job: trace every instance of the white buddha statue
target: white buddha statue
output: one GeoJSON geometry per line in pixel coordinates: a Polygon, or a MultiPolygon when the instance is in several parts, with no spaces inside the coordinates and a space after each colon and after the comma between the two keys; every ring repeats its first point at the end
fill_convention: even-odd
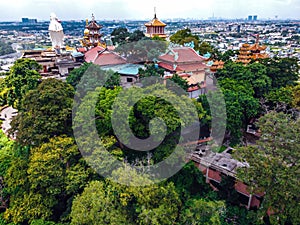
{"type": "Polygon", "coordinates": [[[64,37],[63,28],[60,22],[58,22],[58,20],[57,16],[53,13],[51,13],[50,17],[49,32],[52,43],[52,48],[54,49],[58,49],[62,48],[64,44],[63,41],[64,37]]]}

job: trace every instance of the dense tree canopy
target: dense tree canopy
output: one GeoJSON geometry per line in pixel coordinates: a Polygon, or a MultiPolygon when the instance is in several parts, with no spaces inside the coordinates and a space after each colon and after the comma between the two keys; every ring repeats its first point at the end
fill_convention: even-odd
{"type": "Polygon", "coordinates": [[[39,73],[38,72],[41,68],[41,67],[35,60],[27,59],[18,59],[12,67],[9,74],[5,79],[5,83],[7,88],[8,88],[7,93],[7,103],[12,106],[20,110],[22,102],[22,99],[27,92],[34,89],[38,86],[39,80],[41,77],[39,73]]]}
{"type": "Polygon", "coordinates": [[[23,145],[32,145],[36,146],[47,141],[51,138],[63,134],[71,134],[71,113],[73,101],[74,91],[72,86],[56,79],[47,79],[42,81],[40,85],[35,89],[28,92],[24,97],[21,108],[22,109],[12,121],[12,127],[10,131],[11,135],[16,135],[16,140],[23,145]]]}
{"type": "Polygon", "coordinates": [[[294,85],[297,80],[298,82],[299,76],[299,66],[296,58],[269,58],[267,59],[261,60],[260,63],[264,65],[268,68],[266,72],[267,76],[271,78],[272,82],[272,88],[279,88],[284,87],[288,85],[294,85]]]}
{"type": "Polygon", "coordinates": [[[84,76],[85,76],[83,81],[81,82],[85,82],[86,86],[90,85],[92,88],[94,83],[95,84],[100,84],[102,80],[103,86],[109,88],[120,85],[120,75],[116,72],[111,71],[113,70],[106,71],[102,70],[100,66],[91,63],[87,63],[85,62],[82,66],[71,71],[69,75],[66,80],[68,84],[72,85],[75,89],[83,77],[84,76]]]}
{"type": "Polygon", "coordinates": [[[65,136],[50,139],[49,143],[45,143],[38,147],[31,149],[29,157],[23,159],[21,164],[16,162],[20,160],[20,157],[15,158],[13,162],[15,163],[13,167],[9,168],[8,176],[6,180],[7,188],[11,194],[10,203],[10,208],[5,211],[5,218],[16,223],[35,220],[33,219],[51,219],[58,220],[65,210],[68,210],[67,202],[69,198],[83,188],[89,176],[89,170],[85,169],[85,164],[81,161],[81,157],[76,145],[74,144],[74,140],[65,136]]]}
{"type": "Polygon", "coordinates": [[[261,138],[257,146],[246,147],[238,149],[235,154],[240,161],[246,161],[251,166],[247,168],[241,168],[237,176],[251,186],[251,192],[265,192],[264,201],[261,208],[263,216],[269,211],[271,224],[283,224],[286,222],[293,224],[300,224],[299,216],[300,212],[299,203],[299,188],[300,182],[299,165],[299,143],[300,119],[295,120],[283,113],[272,112],[260,118],[258,125],[261,132],[261,138]]]}
{"type": "Polygon", "coordinates": [[[132,42],[136,42],[142,39],[144,39],[146,38],[143,32],[139,30],[136,30],[132,33],[131,33],[127,30],[128,29],[123,27],[119,27],[115,29],[114,29],[111,34],[113,43],[114,45],[118,44],[119,45],[132,42]]]}
{"type": "MultiPolygon", "coordinates": [[[[166,224],[174,224],[177,218],[181,202],[173,184],[172,183],[156,185],[146,178],[139,178],[139,175],[133,170],[129,168],[127,170],[127,177],[120,177],[117,179],[125,179],[136,180],[150,185],[145,187],[137,186],[124,186],[108,180],[104,181],[94,181],[89,184],[81,195],[76,197],[73,203],[71,215],[72,220],[71,225],[88,224],[153,224],[157,225],[166,224]],[[83,211],[85,216],[82,216],[83,211]]],[[[118,176],[118,170],[114,173],[118,176]]]]}

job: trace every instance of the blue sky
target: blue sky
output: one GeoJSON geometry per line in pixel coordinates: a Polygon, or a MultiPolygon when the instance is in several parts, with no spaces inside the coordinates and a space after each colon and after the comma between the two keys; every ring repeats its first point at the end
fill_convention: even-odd
{"type": "Polygon", "coordinates": [[[275,14],[281,19],[289,18],[296,19],[300,19],[300,0],[79,0],[10,0],[10,1],[0,0],[0,6],[1,10],[0,17],[0,21],[19,21],[23,17],[36,18],[39,20],[49,20],[50,13],[54,11],[61,20],[69,20],[73,19],[77,20],[89,18],[93,12],[97,19],[148,19],[153,17],[154,6],[156,6],[158,17],[162,19],[171,18],[189,18],[206,19],[214,14],[215,17],[230,18],[245,18],[249,15],[258,15],[259,18],[275,18],[275,14]]]}

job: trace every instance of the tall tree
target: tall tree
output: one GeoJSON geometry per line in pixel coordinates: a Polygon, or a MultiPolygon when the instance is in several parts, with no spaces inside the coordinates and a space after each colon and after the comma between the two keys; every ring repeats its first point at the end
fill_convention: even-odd
{"type": "Polygon", "coordinates": [[[55,79],[47,79],[42,81],[38,88],[30,91],[24,97],[22,107],[22,111],[12,120],[12,127],[10,131],[10,135],[16,135],[16,139],[20,144],[37,146],[42,143],[47,142],[52,137],[64,134],[71,135],[71,114],[73,101],[74,91],[73,87],[62,81],[55,79]]]}
{"type": "Polygon", "coordinates": [[[35,219],[45,219],[59,220],[64,211],[68,211],[67,201],[70,198],[81,190],[82,190],[89,176],[89,172],[81,158],[80,153],[72,138],[62,136],[51,139],[49,143],[42,144],[40,147],[32,148],[29,156],[27,165],[21,167],[17,164],[9,169],[9,176],[6,177],[8,187],[11,195],[9,208],[5,211],[5,218],[16,223],[31,221],[35,219]],[[24,183],[20,183],[17,169],[25,169],[25,173],[21,174],[24,183]]]}
{"type": "Polygon", "coordinates": [[[299,224],[300,220],[299,216],[300,212],[299,204],[300,200],[299,196],[300,186],[300,166],[299,161],[300,157],[298,149],[300,148],[300,119],[294,120],[288,115],[281,113],[272,112],[260,118],[258,125],[261,131],[261,137],[256,146],[247,147],[241,148],[236,151],[236,156],[238,160],[247,162],[249,167],[239,169],[238,174],[238,178],[249,184],[251,192],[265,192],[264,199],[260,210],[263,215],[269,214],[271,224],[299,224]]]}
{"type": "Polygon", "coordinates": [[[38,72],[41,68],[41,67],[35,60],[27,59],[18,59],[14,64],[11,69],[9,74],[5,79],[6,84],[7,88],[9,88],[7,96],[7,100],[8,104],[18,109],[22,109],[21,108],[22,99],[27,92],[34,89],[38,86],[39,80],[41,77],[39,73],[38,72]]]}
{"type": "Polygon", "coordinates": [[[272,82],[272,86],[273,88],[277,88],[284,87],[288,85],[294,85],[297,80],[298,82],[299,76],[299,69],[298,60],[295,58],[270,58],[262,60],[259,62],[264,65],[268,68],[266,72],[267,72],[267,76],[271,77],[272,82]]]}
{"type": "Polygon", "coordinates": [[[93,181],[87,186],[82,194],[76,197],[73,203],[71,215],[72,220],[71,225],[84,224],[152,224],[156,225],[169,224],[174,224],[178,215],[181,202],[173,184],[172,183],[164,184],[154,184],[146,178],[139,177],[139,175],[133,170],[128,167],[126,177],[120,176],[119,172],[115,170],[115,176],[119,179],[135,180],[134,182],[136,185],[136,181],[140,184],[148,184],[148,186],[124,186],[113,182],[109,180],[101,181],[93,181]],[[86,216],[81,216],[83,211],[86,216]]]}

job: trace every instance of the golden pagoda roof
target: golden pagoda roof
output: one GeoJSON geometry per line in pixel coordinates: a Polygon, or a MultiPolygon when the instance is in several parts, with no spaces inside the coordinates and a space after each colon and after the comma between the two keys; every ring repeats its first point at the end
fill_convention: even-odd
{"type": "Polygon", "coordinates": [[[161,26],[159,27],[163,26],[163,27],[167,26],[167,25],[159,20],[158,19],[156,16],[156,13],[154,17],[152,20],[145,24],[146,27],[157,26],[161,26]]]}

